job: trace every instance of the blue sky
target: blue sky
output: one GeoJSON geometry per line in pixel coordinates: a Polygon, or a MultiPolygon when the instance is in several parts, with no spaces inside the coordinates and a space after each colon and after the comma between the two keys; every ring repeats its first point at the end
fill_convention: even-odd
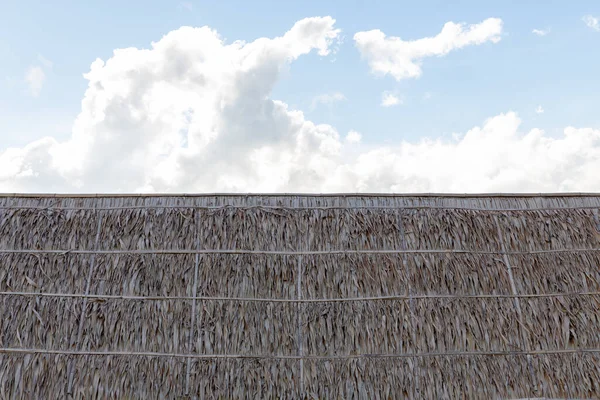
{"type": "MultiPolygon", "coordinates": [[[[426,1],[418,2],[390,1],[319,1],[285,2],[264,1],[180,2],[155,1],[53,2],[4,0],[0,17],[0,151],[12,147],[20,148],[47,135],[62,142],[71,138],[73,121],[82,112],[82,101],[89,82],[83,76],[97,57],[105,61],[119,48],[150,48],[150,43],[183,26],[208,26],[216,30],[227,44],[239,39],[249,42],[261,37],[272,38],[281,36],[304,17],[331,16],[340,32],[335,49],[326,58],[313,53],[295,59],[278,78],[268,97],[287,103],[290,109],[303,111],[305,120],[332,126],[342,138],[350,129],[360,132],[365,149],[380,146],[394,146],[404,142],[417,143],[425,137],[435,140],[450,140],[453,133],[463,134],[494,116],[514,111],[520,120],[519,131],[526,132],[539,127],[547,137],[560,139],[566,127],[599,129],[600,79],[597,71],[600,64],[600,32],[582,19],[586,16],[600,17],[600,4],[596,1],[537,1],[426,1]],[[467,46],[444,55],[423,58],[421,77],[398,80],[389,75],[375,76],[353,40],[355,33],[377,29],[406,41],[436,36],[447,22],[477,24],[489,18],[502,19],[500,41],[467,46]],[[39,93],[33,94],[25,78],[28,70],[34,66],[42,69],[44,77],[39,93]],[[395,94],[403,103],[390,107],[381,107],[382,94],[387,91],[395,94]],[[325,105],[314,100],[337,94],[342,99],[325,105]],[[543,36],[532,33],[534,29],[548,31],[543,36]],[[544,113],[535,112],[540,105],[544,113]]],[[[35,182],[24,186],[6,184],[8,188],[36,189],[35,182]]],[[[553,181],[558,190],[571,187],[553,181]]],[[[393,183],[381,188],[395,191],[393,183]]],[[[62,184],[57,189],[76,190],[62,184]]],[[[128,192],[141,185],[137,181],[128,192]]],[[[349,190],[362,190],[350,184],[349,190]]]]}

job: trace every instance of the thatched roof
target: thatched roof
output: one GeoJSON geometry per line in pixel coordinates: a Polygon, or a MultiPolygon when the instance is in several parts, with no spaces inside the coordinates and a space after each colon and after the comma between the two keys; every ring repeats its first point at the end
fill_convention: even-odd
{"type": "Polygon", "coordinates": [[[270,195],[74,196],[8,195],[0,197],[0,399],[19,398],[208,398],[534,398],[600,398],[600,195],[499,195],[477,196],[423,195],[270,195]]]}

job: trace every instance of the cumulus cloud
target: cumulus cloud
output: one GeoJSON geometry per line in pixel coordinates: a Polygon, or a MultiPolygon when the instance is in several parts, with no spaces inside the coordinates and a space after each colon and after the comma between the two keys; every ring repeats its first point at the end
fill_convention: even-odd
{"type": "Polygon", "coordinates": [[[480,127],[476,127],[453,140],[427,139],[412,143],[404,142],[396,146],[378,148],[359,155],[353,163],[343,170],[346,182],[352,182],[352,189],[363,191],[420,192],[504,192],[596,191],[600,189],[600,178],[596,172],[600,166],[600,130],[568,127],[561,138],[549,138],[541,129],[533,129],[525,133],[518,131],[521,121],[515,113],[510,112],[490,118],[480,127]]]}
{"type": "Polygon", "coordinates": [[[117,49],[108,61],[96,60],[87,74],[88,87],[82,102],[82,110],[74,122],[71,139],[61,142],[48,136],[19,148],[6,149],[0,153],[0,192],[355,192],[366,191],[380,192],[600,191],[600,130],[567,127],[561,137],[549,137],[541,130],[519,131],[521,121],[515,113],[500,114],[450,140],[435,138],[377,146],[360,144],[358,133],[350,132],[342,139],[334,127],[307,121],[302,112],[270,97],[281,72],[290,62],[311,52],[327,55],[339,34],[331,17],[302,19],[282,36],[227,44],[212,29],[184,27],[169,33],[148,49],[117,49]]]}
{"type": "Polygon", "coordinates": [[[551,31],[548,29],[544,30],[538,29],[534,29],[533,28],[532,33],[538,36],[546,36],[551,31]]]}
{"type": "Polygon", "coordinates": [[[582,19],[585,24],[591,29],[596,31],[600,31],[600,23],[599,19],[591,15],[587,15],[582,18],[582,19]]]}
{"type": "Polygon", "coordinates": [[[338,92],[331,93],[327,93],[319,95],[314,97],[311,103],[311,109],[315,109],[320,104],[328,106],[341,101],[346,100],[346,97],[342,93],[338,92]]]}
{"type": "Polygon", "coordinates": [[[401,101],[399,97],[388,91],[384,91],[382,94],[381,106],[385,107],[389,107],[401,104],[401,101]]]}
{"type": "Polygon", "coordinates": [[[539,104],[535,111],[538,114],[540,114],[544,113],[544,110],[542,106],[540,105],[539,104]]]}
{"type": "Polygon", "coordinates": [[[26,72],[25,76],[25,80],[28,85],[30,94],[34,97],[39,96],[43,86],[46,76],[43,70],[40,66],[31,66],[26,72]]]}
{"type": "Polygon", "coordinates": [[[354,130],[350,130],[347,134],[345,138],[346,143],[355,144],[360,142],[362,138],[362,135],[358,132],[354,130]]]}
{"type": "MultiPolygon", "coordinates": [[[[332,158],[341,150],[337,131],[331,127],[306,121],[302,112],[289,109],[283,102],[270,99],[269,95],[281,72],[290,62],[313,51],[325,57],[340,34],[332,17],[302,19],[281,37],[261,38],[249,43],[238,41],[226,45],[216,32],[206,27],[199,28],[183,27],[166,35],[148,49],[129,48],[116,50],[107,62],[97,59],[85,77],[88,83],[81,110],[73,125],[72,137],[63,143],[46,137],[25,147],[5,150],[0,156],[0,187],[5,191],[49,190],[54,191],[165,191],[186,189],[201,191],[219,187],[223,190],[274,190],[285,185],[309,185],[326,174],[332,158]]],[[[39,69],[32,75],[32,85],[41,74],[39,69]]]]}
{"type": "Polygon", "coordinates": [[[388,37],[379,29],[359,32],[354,35],[355,44],[362,56],[368,61],[371,71],[376,74],[383,75],[389,74],[398,81],[409,78],[418,78],[422,73],[421,65],[424,58],[435,56],[443,56],[454,50],[473,45],[478,45],[488,42],[496,43],[500,41],[502,30],[502,20],[498,18],[489,18],[478,24],[468,25],[451,22],[446,23],[439,34],[433,37],[427,37],[406,42],[399,37],[388,37]]]}

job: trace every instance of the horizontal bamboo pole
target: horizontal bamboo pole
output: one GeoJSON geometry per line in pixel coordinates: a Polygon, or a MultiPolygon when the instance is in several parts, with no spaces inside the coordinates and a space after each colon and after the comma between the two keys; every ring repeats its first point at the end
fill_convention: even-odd
{"type": "Polygon", "coordinates": [[[226,205],[212,206],[190,205],[139,205],[100,207],[72,207],[50,206],[0,206],[0,210],[47,210],[70,211],[97,211],[154,209],[195,209],[218,210],[230,208],[247,210],[254,209],[277,210],[454,210],[477,211],[499,213],[509,212],[540,211],[581,210],[589,210],[600,209],[600,204],[597,206],[575,206],[553,207],[542,207],[536,206],[520,208],[502,208],[480,207],[454,206],[417,205],[395,206],[282,206],[260,205],[249,206],[247,205],[226,205]]]}
{"type": "Polygon", "coordinates": [[[0,249],[0,254],[57,254],[61,255],[72,254],[81,254],[85,255],[100,254],[129,254],[133,255],[156,254],[246,254],[269,255],[316,255],[357,254],[462,254],[485,255],[524,255],[547,254],[565,253],[598,252],[600,248],[569,248],[565,249],[531,250],[518,251],[484,250],[442,249],[412,249],[402,250],[397,249],[389,250],[315,250],[311,251],[255,250],[233,249],[206,249],[202,250],[186,249],[155,249],[133,250],[120,249],[112,250],[88,250],[74,249],[70,250],[60,249],[0,249]]]}
{"type": "Polygon", "coordinates": [[[337,355],[276,355],[216,354],[172,353],[150,352],[102,351],[53,350],[26,348],[0,348],[0,354],[33,354],[79,356],[128,356],[206,359],[261,359],[284,360],[333,360],[398,358],[451,357],[470,356],[474,357],[489,356],[521,356],[575,354],[595,354],[600,353],[600,348],[536,350],[524,351],[516,350],[512,351],[470,351],[414,353],[388,354],[359,354],[337,355]]]}
{"type": "Polygon", "coordinates": [[[172,300],[181,301],[195,300],[204,301],[224,301],[247,302],[288,303],[329,303],[375,301],[402,301],[436,299],[447,299],[451,300],[466,299],[485,299],[538,298],[577,297],[596,296],[600,296],[600,291],[529,294],[446,294],[400,295],[377,296],[338,298],[303,298],[301,299],[236,297],[216,296],[145,296],[123,295],[93,294],[67,293],[28,292],[24,291],[0,291],[0,296],[44,297],[65,298],[84,298],[102,300],[168,301],[172,300]]]}
{"type": "Polygon", "coordinates": [[[121,198],[125,197],[148,198],[171,197],[197,198],[208,197],[313,197],[317,198],[336,197],[392,197],[405,198],[409,197],[436,198],[548,198],[555,197],[559,198],[580,197],[600,197],[600,193],[588,192],[537,193],[526,192],[522,193],[404,193],[288,193],[219,193],[214,193],[71,193],[0,193],[0,197],[45,198],[121,198]]]}

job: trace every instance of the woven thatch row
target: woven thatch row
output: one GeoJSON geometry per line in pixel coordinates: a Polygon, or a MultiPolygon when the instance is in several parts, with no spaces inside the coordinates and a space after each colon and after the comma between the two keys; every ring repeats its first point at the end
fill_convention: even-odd
{"type": "Polygon", "coordinates": [[[548,379],[545,384],[536,383],[539,377],[532,378],[526,357],[483,357],[463,356],[396,360],[355,360],[348,362],[305,362],[305,374],[308,373],[307,393],[317,393],[323,398],[438,398],[446,399],[469,398],[491,399],[498,398],[531,398],[535,397],[558,398],[595,398],[600,389],[599,385],[598,358],[586,356],[571,359],[561,356],[536,356],[531,359],[534,369],[544,371],[548,379]],[[327,382],[326,388],[321,387],[323,382],[327,382]]]}
{"type": "Polygon", "coordinates": [[[223,255],[201,256],[199,262],[199,272],[196,294],[200,296],[230,297],[275,299],[297,299],[297,278],[298,256],[276,255],[252,255],[248,254],[242,255],[229,254],[223,255]]]}
{"type": "Polygon", "coordinates": [[[0,398],[63,398],[68,386],[67,370],[72,371],[75,398],[174,397],[186,394],[208,398],[270,397],[361,398],[397,398],[600,397],[600,361],[598,353],[476,356],[468,353],[600,349],[600,297],[587,294],[517,299],[502,296],[517,294],[549,294],[600,291],[600,239],[596,210],[485,211],[446,209],[306,209],[302,205],[319,207],[415,205],[514,208],[600,206],[599,197],[534,198],[362,197],[209,196],[205,197],[63,198],[0,198],[0,216],[0,293],[0,348],[73,351],[146,352],[177,354],[163,357],[0,353],[0,398]],[[276,251],[381,250],[438,250],[451,249],[492,252],[488,254],[451,253],[355,254],[62,254],[26,253],[33,250],[192,250],[231,249],[276,251]],[[201,360],[183,357],[187,353],[204,355],[305,356],[403,355],[399,358],[282,360],[270,358],[201,360]],[[272,299],[340,299],[404,295],[407,299],[309,303],[192,299],[196,296],[272,299]],[[134,299],[20,296],[6,292],[183,297],[187,299],[134,299]],[[578,249],[558,254],[513,254],[504,257],[501,252],[546,250],[578,249]],[[227,204],[236,206],[268,204],[285,208],[190,208],[227,204]],[[20,206],[89,207],[85,210],[14,208],[20,206]],[[457,298],[424,298],[420,295],[453,295],[457,298]],[[449,352],[467,353],[460,356],[434,355],[449,352]],[[501,297],[459,298],[466,295],[501,297]],[[2,254],[2,249],[24,251],[2,254]]]}
{"type": "Polygon", "coordinates": [[[17,210],[2,210],[0,224],[0,248],[17,249],[72,249],[77,248],[86,249],[93,248],[97,229],[97,213],[87,210],[17,210]]]}
{"type": "MultiPolygon", "coordinates": [[[[499,255],[444,254],[416,254],[407,257],[409,275],[407,276],[401,255],[385,254],[323,254],[302,256],[300,263],[302,271],[301,288],[304,298],[310,299],[406,295],[409,283],[414,294],[469,294],[510,294],[511,290],[506,268],[499,255]]],[[[296,299],[297,272],[299,256],[254,254],[201,255],[197,291],[197,296],[277,298],[296,299]]],[[[90,287],[90,294],[148,296],[193,296],[194,255],[95,255],[95,265],[90,287]]],[[[600,253],[583,253],[543,254],[510,256],[518,293],[529,294],[591,292],[600,291],[600,253]]],[[[53,254],[0,254],[0,291],[64,293],[84,293],[91,255],[53,254]]]]}
{"type": "Polygon", "coordinates": [[[198,210],[200,238],[200,247],[206,249],[226,249],[231,248],[240,249],[291,250],[297,249],[301,240],[300,233],[304,227],[297,214],[289,210],[268,210],[254,209],[248,210],[227,208],[213,211],[198,210]]]}
{"type": "MultiPolygon", "coordinates": [[[[600,388],[599,357],[592,355],[533,356],[530,365],[524,356],[455,356],[419,358],[336,361],[305,361],[303,387],[307,398],[381,399],[398,398],[437,398],[441,399],[474,398],[488,399],[503,398],[596,398],[600,388]],[[529,365],[541,374],[532,377],[529,365]]],[[[151,357],[97,356],[73,356],[76,367],[74,378],[74,398],[201,398],[214,399],[243,398],[300,398],[298,361],[272,360],[196,360],[191,363],[189,395],[185,397],[186,360],[151,357]]],[[[67,356],[32,355],[0,356],[0,398],[64,398],[66,393],[66,369],[68,361],[67,356]],[[6,375],[18,379],[5,379],[6,375]]]]}
{"type": "Polygon", "coordinates": [[[0,291],[27,292],[35,292],[42,291],[52,293],[84,293],[90,259],[90,255],[38,254],[0,254],[0,291]]]}
{"type": "MultiPolygon", "coordinates": [[[[413,289],[413,294],[511,294],[506,268],[499,255],[443,254],[417,254],[406,257],[410,273],[407,277],[401,255],[385,254],[322,254],[302,256],[300,263],[302,271],[301,288],[304,298],[334,298],[379,296],[408,294],[408,283],[413,289]]],[[[252,297],[295,299],[299,256],[248,254],[201,255],[197,292],[198,296],[252,297]]],[[[95,256],[95,265],[90,288],[90,294],[149,296],[193,296],[194,255],[141,255],[115,254],[95,256]]],[[[42,291],[50,293],[84,293],[91,255],[53,254],[0,254],[0,291],[42,291]]],[[[600,273],[596,267],[600,262],[600,253],[552,254],[510,256],[519,293],[562,293],[600,291],[600,273]]]]}
{"type": "Polygon", "coordinates": [[[590,348],[600,348],[600,296],[571,298],[560,297],[551,299],[527,299],[521,301],[525,327],[530,343],[525,347],[529,349],[567,349],[590,348]]]}
{"type": "MultiPolygon", "coordinates": [[[[529,343],[521,343],[516,312],[510,299],[421,299],[414,302],[415,319],[411,318],[409,301],[395,301],[306,304],[301,315],[303,347],[308,355],[394,354],[457,351],[507,351],[523,349],[544,350],[549,349],[600,348],[600,323],[597,313],[600,303],[599,298],[531,299],[521,302],[529,343]]],[[[190,334],[190,301],[148,301],[111,299],[102,302],[88,301],[83,328],[82,345],[84,350],[139,351],[188,353],[187,339],[190,334]]],[[[298,348],[295,305],[288,303],[261,303],[200,301],[198,307],[192,352],[200,354],[254,354],[295,355],[298,348]]],[[[6,312],[2,314],[0,346],[10,348],[71,349],[76,338],[74,327],[78,321],[81,302],[75,299],[5,297],[2,304],[6,312]]]]}
{"type": "Polygon", "coordinates": [[[509,257],[512,267],[518,293],[530,293],[534,294],[549,293],[600,292],[600,252],[583,252],[581,253],[551,254],[521,255],[513,255],[509,257]]]}
{"type": "Polygon", "coordinates": [[[414,294],[450,294],[454,295],[475,294],[511,294],[511,285],[507,269],[499,255],[444,254],[430,254],[428,255],[416,255],[407,257],[407,262],[410,279],[410,285],[414,294]]]}
{"type": "Polygon", "coordinates": [[[499,218],[502,234],[508,248],[518,251],[539,250],[566,248],[598,248],[600,244],[600,229],[595,220],[595,216],[592,210],[556,210],[552,211],[533,211],[513,212],[502,214],[499,218]]]}
{"type": "Polygon", "coordinates": [[[198,304],[196,333],[194,337],[192,352],[199,354],[247,354],[296,355],[298,347],[296,305],[281,303],[272,304],[264,303],[219,302],[209,302],[203,301],[198,304]]]}
{"type": "MultiPolygon", "coordinates": [[[[199,257],[197,296],[206,296],[293,299],[297,297],[297,278],[298,256],[254,254],[225,254],[221,255],[204,255],[199,257]]],[[[104,254],[94,256],[94,268],[90,283],[90,294],[103,295],[155,296],[193,296],[193,286],[195,263],[194,255],[104,254]]],[[[0,292],[84,293],[92,255],[66,254],[0,254],[0,292]]],[[[376,267],[377,259],[386,260],[390,256],[364,256],[373,259],[376,267]]],[[[351,256],[353,260],[360,260],[359,256],[351,256]]],[[[340,260],[345,260],[345,256],[339,255],[340,260]]]]}
{"type": "Polygon", "coordinates": [[[497,250],[501,248],[493,215],[469,210],[409,210],[404,212],[396,211],[401,214],[409,250],[410,249],[459,249],[482,250],[497,250]]]}
{"type": "Polygon", "coordinates": [[[17,296],[2,296],[0,311],[0,347],[9,348],[69,349],[71,345],[77,338],[77,326],[81,311],[81,302],[73,299],[41,298],[28,298],[17,296]]]}
{"type": "Polygon", "coordinates": [[[193,296],[193,288],[195,261],[194,255],[142,255],[117,254],[113,255],[96,255],[94,267],[90,282],[90,294],[145,296],[193,296]]]}
{"type": "MultiPolygon", "coordinates": [[[[225,254],[221,255],[204,255],[199,257],[197,296],[203,296],[293,299],[297,297],[297,280],[298,256],[254,254],[225,254]]],[[[195,264],[195,255],[103,254],[94,256],[94,268],[90,283],[90,294],[101,295],[151,296],[166,296],[185,297],[194,296],[193,287],[195,264]]],[[[0,254],[0,291],[60,293],[84,293],[91,255],[55,254],[0,254]]]]}
{"type": "Polygon", "coordinates": [[[117,356],[100,357],[84,356],[69,357],[60,355],[0,355],[0,399],[20,398],[27,399],[40,399],[67,398],[67,390],[68,366],[70,361],[74,361],[73,398],[78,399],[167,398],[176,398],[184,392],[185,372],[185,359],[178,359],[117,356]]]}
{"type": "Polygon", "coordinates": [[[139,210],[122,210],[101,212],[102,218],[98,249],[159,249],[165,248],[172,249],[188,249],[197,248],[197,222],[194,215],[194,211],[190,209],[155,209],[139,210]]]}
{"type": "Polygon", "coordinates": [[[306,304],[302,317],[305,318],[302,335],[307,354],[323,355],[346,354],[407,354],[434,352],[457,351],[508,351],[520,348],[516,313],[511,299],[466,299],[462,300],[429,299],[414,301],[414,318],[412,318],[409,301],[378,301],[351,303],[317,304],[306,304]]]}
{"type": "MultiPolygon", "coordinates": [[[[492,215],[466,210],[404,210],[304,210],[293,212],[289,210],[234,209],[208,210],[173,209],[119,210],[102,211],[101,231],[99,249],[197,249],[195,234],[200,234],[200,247],[208,249],[315,250],[362,249],[397,249],[400,244],[402,223],[405,232],[408,249],[446,249],[497,250],[501,248],[492,215]],[[196,217],[200,225],[196,226],[196,217]]],[[[97,211],[68,211],[15,210],[4,213],[0,228],[2,248],[27,249],[93,249],[99,219],[97,211]]],[[[600,233],[597,229],[592,211],[587,210],[571,211],[555,211],[508,212],[499,217],[501,230],[510,249],[518,251],[564,248],[595,248],[600,242],[600,233]]]]}
{"type": "MultiPolygon", "coordinates": [[[[494,215],[468,210],[290,210],[236,209],[226,208],[217,210],[169,209],[149,209],[88,211],[56,210],[5,210],[0,221],[0,247],[11,249],[93,249],[99,222],[101,226],[98,248],[103,250],[120,249],[196,249],[312,250],[369,249],[402,249],[402,230],[405,234],[407,249],[442,249],[501,250],[494,215]]],[[[592,210],[553,210],[504,213],[499,218],[499,224],[508,248],[519,251],[565,248],[597,248],[600,243],[600,235],[592,210]]]]}
{"type": "MultiPolygon", "coordinates": [[[[184,301],[129,301],[109,300],[101,302],[91,300],[87,304],[83,327],[81,343],[82,349],[95,351],[102,350],[121,350],[164,352],[186,352],[190,326],[191,303],[184,301]]],[[[64,350],[76,349],[78,323],[81,311],[81,299],[32,298],[6,296],[2,299],[3,311],[0,326],[0,346],[7,348],[34,348],[64,350]]]]}

